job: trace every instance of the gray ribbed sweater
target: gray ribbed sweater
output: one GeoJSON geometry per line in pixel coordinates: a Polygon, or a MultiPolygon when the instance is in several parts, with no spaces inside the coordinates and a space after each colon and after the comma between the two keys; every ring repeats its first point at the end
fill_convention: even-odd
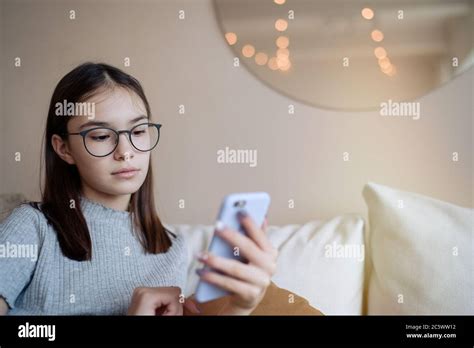
{"type": "Polygon", "coordinates": [[[173,243],[171,248],[164,254],[146,254],[132,229],[131,216],[129,212],[114,210],[82,197],[81,206],[90,231],[92,243],[92,260],[79,262],[65,257],[62,253],[54,230],[40,211],[26,204],[19,206],[0,224],[0,295],[4,298],[11,309],[8,314],[25,315],[42,315],[46,314],[69,315],[119,315],[126,314],[134,288],[141,286],[157,287],[176,286],[184,290],[186,279],[186,247],[182,236],[170,236],[173,243]]]}

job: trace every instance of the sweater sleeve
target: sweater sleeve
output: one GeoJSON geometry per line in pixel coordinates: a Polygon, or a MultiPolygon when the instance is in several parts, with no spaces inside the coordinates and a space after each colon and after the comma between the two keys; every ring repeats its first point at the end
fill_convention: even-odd
{"type": "Polygon", "coordinates": [[[182,246],[181,255],[181,262],[179,268],[181,276],[181,287],[182,293],[185,293],[187,289],[187,270],[189,262],[188,249],[187,241],[186,240],[183,236],[178,236],[181,240],[182,246]]]}
{"type": "Polygon", "coordinates": [[[14,209],[8,217],[0,223],[0,296],[4,298],[10,309],[14,308],[16,300],[21,293],[28,285],[33,275],[36,265],[40,248],[40,227],[39,216],[40,212],[27,204],[23,204],[14,209]]]}

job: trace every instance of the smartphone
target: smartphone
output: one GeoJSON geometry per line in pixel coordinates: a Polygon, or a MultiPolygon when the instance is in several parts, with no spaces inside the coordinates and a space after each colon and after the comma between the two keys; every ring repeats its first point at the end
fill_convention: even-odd
{"type": "MultiPolygon", "coordinates": [[[[246,235],[245,229],[241,226],[237,213],[243,210],[251,217],[257,226],[262,226],[270,204],[270,197],[268,193],[264,192],[252,192],[248,193],[235,193],[225,196],[222,202],[217,218],[216,226],[221,225],[237,231],[246,235]]],[[[233,246],[229,245],[225,240],[214,234],[208,249],[209,252],[218,256],[237,260],[242,262],[246,261],[239,254],[235,252],[233,246]]],[[[195,298],[197,302],[206,302],[228,295],[229,292],[205,281],[200,280],[195,293],[195,298]]],[[[210,269],[207,265],[203,269],[210,269]]]]}

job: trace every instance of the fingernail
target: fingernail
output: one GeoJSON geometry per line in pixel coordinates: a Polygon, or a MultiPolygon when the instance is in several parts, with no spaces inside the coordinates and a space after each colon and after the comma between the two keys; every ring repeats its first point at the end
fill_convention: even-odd
{"type": "Polygon", "coordinates": [[[220,231],[219,232],[223,230],[225,228],[225,224],[222,221],[218,220],[215,225],[215,227],[216,231],[220,231]]]}
{"type": "Polygon", "coordinates": [[[198,259],[201,260],[206,260],[208,259],[208,255],[207,253],[199,252],[197,256],[198,259]]]}
{"type": "Polygon", "coordinates": [[[201,276],[207,271],[204,269],[199,269],[195,271],[197,272],[196,273],[200,276],[201,276]]]}
{"type": "Polygon", "coordinates": [[[194,313],[196,313],[200,314],[201,312],[200,308],[198,307],[196,303],[192,302],[191,302],[192,304],[192,308],[193,306],[194,313]]]}
{"type": "Polygon", "coordinates": [[[248,216],[247,212],[243,210],[239,210],[241,211],[238,211],[238,217],[240,218],[244,218],[248,216]]]}

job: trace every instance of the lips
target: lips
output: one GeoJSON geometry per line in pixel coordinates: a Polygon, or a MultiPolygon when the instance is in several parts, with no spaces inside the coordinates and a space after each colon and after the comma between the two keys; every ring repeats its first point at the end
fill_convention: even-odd
{"type": "Polygon", "coordinates": [[[114,175],[126,173],[129,173],[139,171],[139,169],[134,167],[126,167],[128,168],[123,168],[116,171],[111,174],[114,175]]]}

